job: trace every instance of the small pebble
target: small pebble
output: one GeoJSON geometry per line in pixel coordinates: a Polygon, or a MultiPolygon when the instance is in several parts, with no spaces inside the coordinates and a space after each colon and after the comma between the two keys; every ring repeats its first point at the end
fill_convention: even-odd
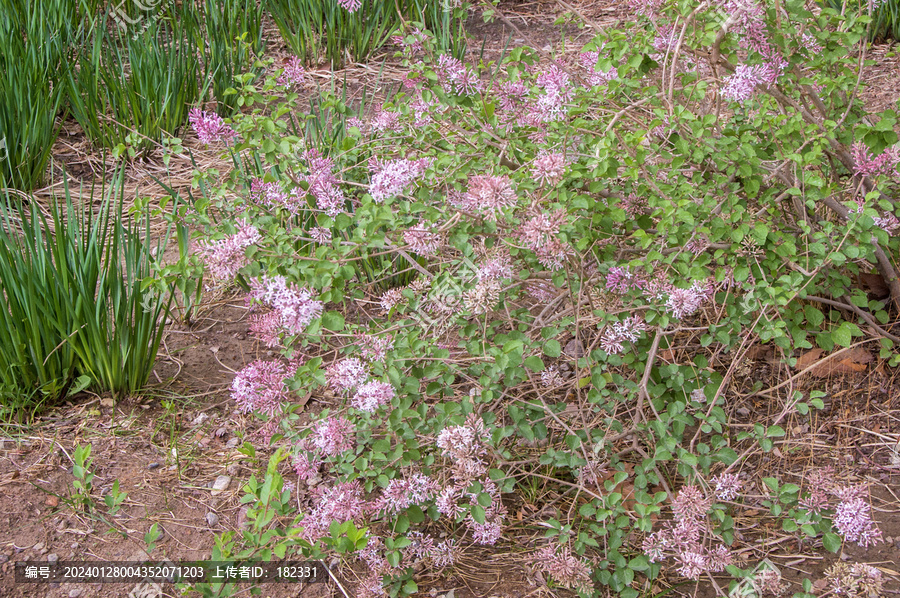
{"type": "Polygon", "coordinates": [[[80,598],[83,592],[83,590],[77,588],[75,589],[70,590],[68,594],[69,598],[80,598]]]}
{"type": "Polygon", "coordinates": [[[80,544],[77,542],[73,542],[70,546],[70,547],[73,551],[78,549],[80,548],[80,544]]]}
{"type": "Polygon", "coordinates": [[[56,553],[52,553],[48,555],[47,556],[47,561],[52,564],[56,563],[59,561],[59,557],[56,553]]]}
{"type": "Polygon", "coordinates": [[[218,524],[219,520],[218,516],[212,512],[208,512],[206,515],[206,520],[209,526],[212,527],[216,526],[218,524]]]}
{"type": "Polygon", "coordinates": [[[0,564],[6,563],[9,559],[9,556],[5,555],[0,555],[0,564]]]}
{"type": "Polygon", "coordinates": [[[153,462],[148,465],[148,469],[153,470],[158,468],[162,465],[158,462],[153,462]]]}
{"type": "Polygon", "coordinates": [[[44,548],[44,544],[41,542],[37,542],[32,548],[35,552],[39,552],[40,551],[44,548]]]}
{"type": "Polygon", "coordinates": [[[241,443],[240,439],[236,437],[234,437],[229,440],[226,444],[226,448],[234,448],[240,445],[241,443]]]}
{"type": "Polygon", "coordinates": [[[217,477],[212,486],[212,490],[211,494],[214,496],[220,494],[227,489],[230,483],[231,479],[228,475],[221,475],[217,477]]]}
{"type": "Polygon", "coordinates": [[[236,463],[232,463],[234,464],[229,465],[226,470],[226,473],[231,476],[237,476],[240,472],[240,465],[236,463]]]}

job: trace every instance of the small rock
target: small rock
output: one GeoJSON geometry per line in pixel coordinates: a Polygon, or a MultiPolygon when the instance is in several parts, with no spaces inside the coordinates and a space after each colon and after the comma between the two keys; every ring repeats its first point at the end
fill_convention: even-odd
{"type": "Polygon", "coordinates": [[[233,463],[226,468],[226,473],[231,476],[237,476],[240,472],[240,465],[236,463],[233,463]]]}
{"type": "Polygon", "coordinates": [[[242,528],[246,525],[247,521],[246,514],[249,507],[245,505],[240,509],[238,514],[236,523],[238,528],[242,528]]]}
{"type": "Polygon", "coordinates": [[[46,498],[45,503],[47,506],[52,507],[57,507],[59,503],[59,498],[55,495],[51,495],[46,498]]]}
{"type": "Polygon", "coordinates": [[[8,562],[9,558],[10,557],[4,554],[2,555],[0,555],[0,564],[2,564],[8,562]]]}
{"type": "Polygon", "coordinates": [[[581,342],[577,339],[573,339],[568,342],[564,350],[567,356],[575,358],[580,358],[584,356],[585,352],[584,348],[581,342]]]}
{"type": "Polygon", "coordinates": [[[70,546],[70,547],[74,552],[74,550],[78,550],[80,548],[80,544],[77,542],[73,542],[70,546]]]}
{"type": "Polygon", "coordinates": [[[70,590],[68,594],[69,598],[80,598],[83,592],[83,590],[77,588],[75,589],[70,590]]]}
{"type": "Polygon", "coordinates": [[[52,564],[54,564],[58,562],[59,561],[59,557],[56,553],[52,553],[48,555],[47,556],[47,561],[52,564]]]}
{"type": "Polygon", "coordinates": [[[104,407],[113,407],[115,404],[114,398],[108,397],[106,398],[102,398],[100,402],[101,406],[104,407]]]}
{"type": "Polygon", "coordinates": [[[214,496],[220,494],[227,489],[231,481],[231,477],[225,475],[221,475],[217,477],[212,486],[212,490],[211,494],[214,496]]]}
{"type": "Polygon", "coordinates": [[[66,529],[67,528],[69,524],[68,520],[63,519],[65,520],[58,521],[60,522],[57,525],[57,529],[58,531],[62,531],[66,529]]]}
{"type": "Polygon", "coordinates": [[[31,548],[36,552],[37,552],[41,551],[44,547],[44,546],[43,542],[38,542],[31,548]]]}
{"type": "Polygon", "coordinates": [[[219,520],[218,516],[212,512],[208,512],[206,515],[206,520],[209,526],[212,527],[216,526],[218,524],[219,520]]]}
{"type": "Polygon", "coordinates": [[[236,437],[234,437],[229,440],[226,444],[226,448],[234,448],[240,445],[241,443],[240,439],[236,437]]]}
{"type": "Polygon", "coordinates": [[[750,415],[750,411],[748,408],[744,407],[740,407],[736,410],[738,414],[739,415],[743,417],[746,417],[750,415]]]}
{"type": "Polygon", "coordinates": [[[205,422],[209,417],[210,416],[206,413],[201,413],[192,421],[191,426],[198,426],[205,422]]]}
{"type": "Polygon", "coordinates": [[[148,465],[148,469],[153,470],[158,468],[162,465],[158,462],[153,462],[148,465]]]}

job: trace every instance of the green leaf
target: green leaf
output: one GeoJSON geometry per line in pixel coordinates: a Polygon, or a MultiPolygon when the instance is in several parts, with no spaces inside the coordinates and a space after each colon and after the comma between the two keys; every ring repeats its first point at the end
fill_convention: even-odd
{"type": "Polygon", "coordinates": [[[322,327],[333,332],[338,332],[344,329],[345,323],[344,317],[338,312],[334,311],[330,311],[323,314],[321,319],[322,327]]]}
{"type": "Polygon", "coordinates": [[[560,343],[554,339],[550,339],[545,342],[543,349],[544,354],[552,358],[556,358],[560,356],[561,352],[561,348],[560,343]]]}
{"type": "Polygon", "coordinates": [[[823,535],[823,544],[826,550],[830,552],[835,553],[841,548],[842,542],[840,536],[836,534],[830,532],[823,535]]]}
{"type": "Polygon", "coordinates": [[[544,363],[539,357],[535,356],[530,357],[526,358],[525,363],[526,367],[527,367],[533,371],[538,372],[543,371],[545,367],[544,363]]]}

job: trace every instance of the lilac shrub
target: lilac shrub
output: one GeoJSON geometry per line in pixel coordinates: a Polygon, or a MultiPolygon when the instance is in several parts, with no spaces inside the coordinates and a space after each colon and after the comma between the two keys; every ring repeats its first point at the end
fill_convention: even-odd
{"type": "MultiPolygon", "coordinates": [[[[893,265],[881,254],[899,249],[890,178],[897,167],[892,115],[867,125],[852,89],[845,47],[864,39],[853,18],[788,2],[779,14],[765,2],[706,3],[688,18],[666,3],[642,3],[629,31],[606,31],[578,51],[548,55],[518,47],[493,64],[477,64],[435,52],[426,30],[399,39],[405,78],[390,103],[363,115],[331,96],[334,114],[358,114],[339,123],[346,136],[323,148],[291,134],[286,115],[297,109],[296,89],[310,79],[291,62],[259,87],[243,91],[253,109],[232,123],[242,142],[224,147],[245,159],[215,195],[215,208],[241,224],[236,233],[202,247],[210,271],[246,282],[253,334],[291,362],[250,365],[235,378],[235,400],[264,419],[263,436],[288,454],[298,507],[283,536],[267,536],[282,553],[358,557],[368,568],[359,596],[414,592],[414,566],[451,567],[459,555],[478,547],[530,542],[536,566],[551,582],[588,595],[609,591],[635,598],[648,578],[696,579],[738,575],[735,545],[758,531],[735,531],[734,503],[747,500],[769,509],[787,531],[836,551],[842,540],[868,547],[880,539],[868,503],[857,488],[799,497],[799,486],[731,471],[788,441],[785,423],[823,405],[814,390],[806,403],[778,384],[768,391],[779,407],[750,425],[730,426],[741,397],[730,361],[752,344],[770,344],[788,361],[816,345],[827,352],[850,344],[887,317],[886,304],[846,290],[851,275],[875,269],[892,281],[893,265]],[[569,506],[539,522],[550,542],[525,539],[511,523],[510,501],[536,485],[569,506]],[[837,323],[827,309],[839,301],[872,312],[837,323]],[[299,396],[314,397],[317,408],[300,417],[299,396]],[[761,498],[748,490],[760,484],[771,491],[761,498]],[[823,514],[834,506],[833,531],[823,514]]],[[[891,339],[884,337],[882,357],[896,360],[891,339]]]]}

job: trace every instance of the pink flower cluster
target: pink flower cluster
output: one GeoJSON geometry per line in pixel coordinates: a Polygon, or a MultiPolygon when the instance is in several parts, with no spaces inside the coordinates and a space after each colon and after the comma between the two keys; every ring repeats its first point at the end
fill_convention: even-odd
{"type": "Polygon", "coordinates": [[[637,274],[631,271],[629,266],[622,267],[616,266],[611,266],[606,276],[606,287],[607,291],[621,295],[625,294],[634,289],[641,289],[643,286],[643,279],[637,274]]]}
{"type": "Polygon", "coordinates": [[[351,14],[356,12],[360,8],[362,4],[362,0],[338,0],[339,4],[351,14]]]}
{"type": "Polygon", "coordinates": [[[459,199],[458,206],[464,210],[484,212],[490,220],[496,220],[503,209],[514,207],[517,202],[517,195],[508,176],[474,175],[469,178],[468,191],[459,199]]]}
{"type": "Polygon", "coordinates": [[[440,247],[441,241],[441,236],[437,233],[433,232],[434,225],[426,223],[420,220],[417,226],[406,230],[403,234],[404,241],[412,252],[423,257],[433,256],[440,247]]]}
{"type": "Polygon", "coordinates": [[[219,280],[230,280],[243,267],[250,263],[245,254],[245,249],[259,241],[261,236],[256,228],[248,224],[241,224],[237,232],[220,240],[201,242],[199,254],[213,277],[219,280]]]}
{"type": "Polygon", "coordinates": [[[588,70],[587,82],[590,87],[605,85],[611,81],[618,78],[618,71],[613,66],[608,72],[601,71],[597,65],[598,60],[600,55],[600,51],[590,51],[588,52],[582,52],[579,57],[580,64],[583,68],[588,70]]]}
{"type": "Polygon", "coordinates": [[[470,512],[465,519],[466,524],[472,532],[474,542],[485,545],[493,544],[501,537],[503,522],[507,512],[502,502],[497,484],[487,476],[488,465],[484,458],[487,453],[486,448],[490,440],[490,433],[479,416],[470,413],[464,425],[447,427],[438,435],[437,446],[452,463],[451,477],[454,483],[443,488],[438,495],[436,505],[441,514],[454,519],[464,512],[459,502],[467,497],[471,506],[477,505],[479,493],[487,493],[491,498],[491,504],[485,508],[485,517],[482,523],[475,521],[470,512]],[[480,483],[481,492],[470,491],[475,482],[480,483]]]}
{"type": "Polygon", "coordinates": [[[379,133],[389,131],[393,131],[397,132],[402,130],[400,123],[400,114],[396,112],[378,109],[370,122],[372,132],[379,133]]]}
{"type": "Polygon", "coordinates": [[[649,556],[650,562],[659,562],[671,556],[679,563],[679,574],[690,579],[698,579],[703,572],[722,572],[732,561],[732,556],[727,547],[721,544],[710,548],[708,539],[704,540],[704,531],[708,530],[706,515],[713,501],[705,496],[701,490],[694,486],[687,486],[682,488],[672,504],[674,519],[658,531],[651,534],[643,541],[643,550],[649,556]]]}
{"type": "Polygon", "coordinates": [[[309,175],[306,179],[309,185],[309,192],[315,199],[318,208],[333,218],[345,210],[346,197],[339,186],[339,180],[333,174],[334,163],[331,159],[321,155],[318,150],[313,148],[308,150],[304,153],[304,160],[308,163],[309,175]]]}
{"type": "Polygon", "coordinates": [[[433,498],[439,490],[439,485],[435,480],[421,473],[415,473],[403,478],[395,478],[390,481],[380,497],[373,505],[373,510],[385,513],[389,515],[397,514],[413,505],[420,505],[433,498]]]}
{"type": "Polygon", "coordinates": [[[470,95],[479,92],[482,87],[481,82],[467,67],[463,62],[458,59],[448,55],[440,55],[438,59],[438,65],[437,65],[439,81],[445,93],[449,94],[454,93],[460,95],[470,95]]]}
{"type": "Polygon", "coordinates": [[[591,568],[585,560],[573,555],[569,546],[560,547],[550,544],[536,551],[531,560],[532,564],[559,584],[583,594],[593,594],[593,583],[591,577],[591,568]]]}
{"type": "Polygon", "coordinates": [[[476,276],[479,281],[498,281],[514,277],[515,274],[512,263],[512,259],[507,249],[501,247],[485,258],[479,265],[476,276]]]}
{"type": "Polygon", "coordinates": [[[896,146],[889,148],[876,156],[870,153],[866,145],[861,142],[856,142],[851,147],[851,156],[854,162],[854,174],[865,176],[875,176],[885,174],[893,174],[900,175],[900,147],[896,146]]]}
{"type": "Polygon", "coordinates": [[[222,118],[215,113],[203,111],[198,108],[190,109],[189,116],[189,121],[193,129],[202,143],[207,144],[224,141],[228,141],[238,136],[232,127],[226,124],[222,118]]]}
{"type": "Polygon", "coordinates": [[[235,375],[231,385],[231,397],[237,404],[241,412],[246,413],[257,411],[271,417],[280,413],[281,405],[288,399],[288,390],[284,381],[290,375],[282,363],[275,361],[266,361],[258,360],[249,364],[235,375]]]}
{"type": "Polygon", "coordinates": [[[268,335],[277,334],[277,330],[282,330],[289,334],[294,335],[302,333],[311,321],[321,315],[323,308],[323,304],[313,298],[312,293],[306,289],[293,284],[288,285],[286,278],[282,276],[263,276],[262,279],[253,279],[250,283],[251,289],[249,299],[258,301],[269,306],[277,316],[271,316],[261,322],[268,328],[258,331],[268,335]]]}
{"type": "Polygon", "coordinates": [[[852,486],[843,486],[837,483],[830,468],[813,471],[808,480],[810,493],[799,502],[802,507],[812,512],[818,513],[829,507],[831,496],[839,501],[834,510],[833,523],[835,528],[847,541],[854,542],[863,547],[867,547],[883,541],[882,533],[872,518],[870,505],[867,499],[867,486],[863,484],[852,486]]]}
{"type": "Polygon", "coordinates": [[[300,59],[296,56],[292,56],[286,63],[282,71],[277,80],[277,85],[285,87],[301,85],[306,82],[306,72],[300,59]]]}
{"type": "Polygon", "coordinates": [[[614,354],[621,353],[624,349],[624,342],[635,343],[646,329],[645,323],[640,316],[636,315],[627,318],[623,321],[609,324],[601,337],[600,346],[602,350],[609,354],[614,354]]]}
{"type": "Polygon", "coordinates": [[[695,281],[688,289],[676,288],[671,288],[668,292],[668,298],[665,305],[675,318],[680,319],[693,314],[706,302],[710,299],[714,290],[708,282],[703,282],[695,281]]]}
{"type": "Polygon", "coordinates": [[[368,370],[365,363],[356,358],[346,358],[335,362],[326,369],[325,376],[329,385],[335,392],[342,393],[348,392],[364,384],[369,376],[368,370]]]}
{"type": "Polygon", "coordinates": [[[558,239],[558,235],[562,226],[566,221],[566,212],[563,208],[550,213],[538,213],[526,221],[520,228],[518,235],[524,244],[535,253],[539,261],[544,267],[554,271],[561,269],[565,260],[571,253],[570,247],[558,239]]]}
{"type": "Polygon", "coordinates": [[[354,447],[354,442],[351,436],[354,432],[353,424],[344,417],[328,417],[317,424],[312,433],[308,438],[308,442],[326,456],[335,456],[354,447]]]}
{"type": "Polygon", "coordinates": [[[353,521],[359,523],[371,510],[371,504],[365,499],[363,488],[359,481],[338,483],[330,486],[322,484],[317,486],[314,491],[316,495],[314,502],[315,506],[302,520],[303,530],[300,537],[310,542],[314,543],[329,534],[329,529],[332,522],[342,522],[353,521]]]}
{"type": "Polygon", "coordinates": [[[535,158],[532,163],[532,174],[539,185],[546,185],[551,186],[555,185],[561,181],[565,171],[565,158],[563,154],[559,153],[540,152],[535,158]]]}
{"type": "Polygon", "coordinates": [[[357,338],[357,342],[362,358],[371,362],[384,362],[387,354],[393,347],[393,339],[389,336],[377,336],[365,334],[357,338]]]}
{"type": "Polygon", "coordinates": [[[734,73],[724,80],[725,84],[722,90],[723,97],[730,101],[735,101],[741,103],[751,98],[755,93],[757,86],[764,83],[768,74],[764,68],[760,65],[754,65],[740,64],[735,69],[734,73]]]}
{"type": "Polygon", "coordinates": [[[373,159],[370,163],[371,180],[369,192],[376,203],[381,203],[400,194],[416,179],[422,176],[430,165],[430,160],[424,158],[419,160],[400,159],[386,162],[379,162],[373,159]]]}
{"type": "Polygon", "coordinates": [[[738,497],[742,488],[742,483],[739,477],[734,474],[727,473],[714,477],[710,480],[715,486],[715,492],[716,496],[719,500],[732,501],[738,497]]]}
{"type": "Polygon", "coordinates": [[[251,187],[249,197],[251,201],[259,205],[269,208],[281,207],[293,215],[296,215],[305,202],[294,192],[289,193],[283,190],[280,183],[274,181],[266,183],[261,178],[254,178],[251,182],[251,187]]]}

